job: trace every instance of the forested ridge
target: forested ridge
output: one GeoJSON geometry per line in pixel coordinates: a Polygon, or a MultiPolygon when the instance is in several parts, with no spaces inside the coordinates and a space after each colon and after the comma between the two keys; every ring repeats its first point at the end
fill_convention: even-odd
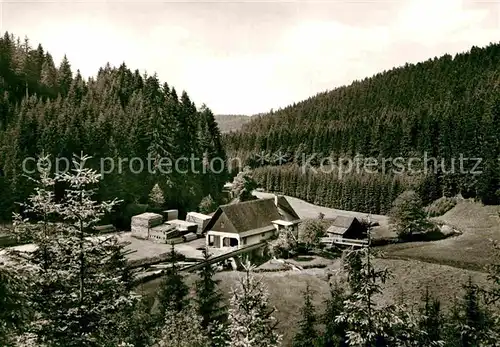
{"type": "MultiPolygon", "coordinates": [[[[372,192],[386,199],[385,192],[395,187],[390,175],[357,178],[352,175],[341,181],[325,175],[309,175],[305,179],[292,165],[301,166],[303,154],[317,154],[318,159],[324,156],[351,158],[357,155],[378,158],[402,157],[406,158],[428,156],[446,162],[445,169],[429,170],[434,173],[419,182],[424,200],[431,200],[443,195],[453,195],[460,192],[469,197],[476,197],[487,203],[498,204],[498,169],[500,122],[500,44],[491,44],[484,48],[472,47],[471,51],[453,56],[449,54],[416,64],[408,64],[315,96],[260,117],[255,117],[238,132],[224,135],[225,148],[230,156],[238,156],[257,169],[261,182],[269,189],[280,188],[284,193],[301,197],[334,207],[347,208],[358,207],[367,212],[386,212],[385,201],[377,201],[365,206],[364,194],[357,191],[363,181],[383,181],[387,184],[374,184],[372,192]],[[465,158],[482,158],[480,175],[449,173],[450,163],[454,157],[457,164],[461,155],[465,158]],[[279,179],[291,174],[297,180],[307,180],[311,186],[321,185],[333,191],[323,193],[330,197],[308,198],[316,194],[316,190],[303,193],[292,181],[278,183],[279,179]],[[273,155],[281,152],[286,154],[285,170],[268,167],[275,164],[273,155]],[[348,202],[342,192],[351,196],[362,196],[348,202]]],[[[465,171],[472,169],[473,160],[465,163],[465,171]]],[[[397,180],[408,181],[404,174],[397,180]]]]}
{"type": "MultiPolygon", "coordinates": [[[[166,206],[183,210],[196,209],[202,197],[210,194],[215,197],[221,190],[221,186],[227,179],[225,173],[213,174],[207,169],[205,175],[201,173],[202,160],[197,161],[195,169],[184,173],[163,174],[149,172],[147,165],[140,173],[140,166],[137,160],[132,172],[129,163],[132,158],[139,157],[146,166],[148,156],[155,158],[166,157],[174,159],[193,155],[198,158],[225,158],[218,126],[210,109],[203,105],[197,108],[185,91],[179,95],[174,87],[160,82],[156,75],[141,74],[138,70],[132,71],[124,63],[118,67],[112,67],[108,64],[98,70],[96,77],[85,80],[65,56],[59,67],[55,66],[52,56],[40,45],[36,48],[32,47],[29,39],[21,40],[6,32],[0,40],[0,218],[9,219],[16,202],[24,201],[33,188],[32,182],[24,177],[22,170],[23,160],[28,157],[35,157],[42,152],[54,158],[69,158],[82,152],[93,157],[88,163],[89,167],[99,169],[101,158],[112,158],[116,166],[113,172],[105,175],[99,187],[98,199],[122,199],[123,203],[117,208],[121,212],[137,203],[147,203],[150,190],[157,182],[164,192],[166,206]],[[128,158],[120,174],[116,163],[119,158],[128,158]]],[[[181,169],[190,169],[190,163],[183,161],[181,169]]],[[[65,187],[56,187],[56,195],[65,187]]],[[[105,162],[110,165],[111,159],[105,162]]]]}

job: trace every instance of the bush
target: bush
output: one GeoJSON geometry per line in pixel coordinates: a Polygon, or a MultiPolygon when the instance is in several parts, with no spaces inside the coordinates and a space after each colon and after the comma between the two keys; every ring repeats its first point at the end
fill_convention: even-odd
{"type": "Polygon", "coordinates": [[[443,215],[450,210],[455,206],[457,202],[455,198],[443,197],[440,198],[434,201],[428,206],[424,209],[425,211],[428,215],[430,217],[442,216],[443,215]]]}
{"type": "Polygon", "coordinates": [[[217,204],[210,194],[202,199],[199,205],[199,209],[200,213],[207,214],[214,212],[218,208],[217,204]]]}
{"type": "Polygon", "coordinates": [[[326,228],[325,223],[321,220],[306,220],[299,225],[299,239],[300,243],[304,245],[306,252],[320,245],[320,240],[326,233],[326,228]]]}
{"type": "Polygon", "coordinates": [[[421,199],[415,191],[410,190],[404,192],[397,197],[390,212],[390,221],[393,225],[394,230],[400,239],[411,239],[414,233],[422,233],[430,230],[431,226],[426,217],[426,213],[423,209],[421,199]]]}
{"type": "Polygon", "coordinates": [[[315,254],[323,258],[327,259],[331,259],[331,260],[340,258],[342,254],[342,249],[341,249],[338,247],[334,247],[329,249],[317,250],[316,249],[315,254]]]}
{"type": "Polygon", "coordinates": [[[164,195],[162,190],[158,184],[155,184],[151,191],[149,195],[149,199],[150,205],[159,208],[161,208],[165,203],[164,195]]]}
{"type": "Polygon", "coordinates": [[[19,244],[17,241],[15,236],[11,235],[0,235],[0,248],[5,247],[10,247],[15,246],[19,244]]]}
{"type": "Polygon", "coordinates": [[[272,239],[272,240],[268,242],[269,254],[277,258],[282,258],[286,259],[290,258],[294,256],[298,253],[298,249],[299,245],[295,238],[290,231],[285,230],[281,230],[278,235],[276,239],[272,239]]]}
{"type": "Polygon", "coordinates": [[[238,198],[240,202],[247,201],[255,199],[252,193],[258,186],[257,182],[254,180],[252,172],[249,167],[245,167],[233,180],[232,193],[234,197],[238,198]]]}
{"type": "Polygon", "coordinates": [[[424,234],[424,241],[434,241],[441,240],[447,237],[445,236],[447,235],[443,234],[437,227],[429,231],[424,234]]]}
{"type": "Polygon", "coordinates": [[[378,221],[372,220],[369,221],[367,218],[363,218],[359,220],[364,230],[366,230],[370,227],[375,227],[380,225],[380,223],[378,221]]]}

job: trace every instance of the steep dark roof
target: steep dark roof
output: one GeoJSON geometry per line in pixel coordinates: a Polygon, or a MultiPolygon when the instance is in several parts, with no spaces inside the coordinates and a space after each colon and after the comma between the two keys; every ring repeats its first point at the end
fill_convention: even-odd
{"type": "Polygon", "coordinates": [[[300,218],[296,212],[291,206],[285,196],[280,195],[279,197],[278,195],[277,202],[279,208],[280,208],[287,213],[292,216],[292,218],[296,219],[300,219],[300,218]]]}
{"type": "Polygon", "coordinates": [[[205,231],[210,230],[222,213],[224,213],[237,231],[239,233],[272,225],[272,221],[282,219],[274,202],[274,199],[258,199],[256,200],[249,201],[233,204],[223,205],[218,208],[212,219],[206,226],[205,231]]]}
{"type": "Polygon", "coordinates": [[[332,224],[333,225],[339,227],[343,227],[347,228],[351,226],[354,222],[356,219],[355,217],[347,216],[337,216],[334,220],[332,224]]]}
{"type": "Polygon", "coordinates": [[[333,221],[333,222],[329,228],[327,229],[327,233],[339,234],[343,234],[350,228],[352,224],[357,222],[357,220],[355,217],[343,216],[337,216],[333,221]]]}

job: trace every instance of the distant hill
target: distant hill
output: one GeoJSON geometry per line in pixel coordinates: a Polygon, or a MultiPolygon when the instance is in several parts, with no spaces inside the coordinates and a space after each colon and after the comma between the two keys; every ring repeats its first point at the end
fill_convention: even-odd
{"type": "Polygon", "coordinates": [[[219,128],[222,133],[226,133],[231,131],[235,131],[241,129],[241,127],[251,119],[251,116],[242,115],[215,115],[215,119],[219,126],[219,128]]]}
{"type": "Polygon", "coordinates": [[[469,51],[452,56],[448,54],[415,64],[406,64],[336,89],[323,92],[304,100],[259,117],[254,117],[238,131],[224,135],[225,149],[229,156],[237,155],[242,161],[259,171],[256,176],[267,191],[275,190],[329,207],[375,213],[386,213],[396,195],[414,183],[407,180],[396,184],[392,178],[401,176],[379,165],[382,160],[402,157],[406,168],[415,158],[424,164],[416,168],[422,172],[425,165],[426,182],[417,187],[426,203],[443,196],[453,196],[460,193],[464,196],[477,198],[488,204],[498,204],[500,193],[500,166],[500,44],[491,44],[484,48],[472,47],[469,51]],[[362,175],[351,174],[339,179],[337,174],[303,175],[296,168],[314,153],[317,158],[310,163],[318,167],[322,158],[333,157],[336,163],[338,158],[351,159],[358,155],[379,160],[378,170],[362,175]],[[459,158],[481,158],[481,165],[476,167],[477,160],[466,160],[462,169],[459,158]],[[450,171],[454,159],[454,172],[450,171]],[[435,158],[426,162],[424,158],[435,158]]]}

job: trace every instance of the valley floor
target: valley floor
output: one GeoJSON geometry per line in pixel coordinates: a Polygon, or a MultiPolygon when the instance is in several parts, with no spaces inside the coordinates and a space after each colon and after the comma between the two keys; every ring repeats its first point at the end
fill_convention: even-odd
{"type": "MultiPolygon", "coordinates": [[[[376,259],[376,267],[386,267],[393,275],[384,286],[383,295],[378,298],[378,303],[385,304],[403,301],[411,305],[418,304],[427,287],[432,295],[441,300],[444,309],[448,308],[455,297],[463,295],[462,284],[466,284],[470,276],[474,282],[483,286],[487,285],[487,274],[482,272],[461,269],[445,265],[433,264],[414,260],[376,259]]],[[[303,300],[302,294],[308,282],[314,294],[313,302],[317,313],[322,313],[324,309],[324,301],[328,298],[331,281],[339,281],[343,279],[335,272],[341,267],[340,260],[332,260],[326,268],[316,268],[299,271],[264,272],[256,274],[269,289],[271,304],[276,307],[275,316],[279,322],[278,329],[284,336],[284,346],[289,346],[296,331],[303,300]]],[[[216,278],[220,280],[220,288],[228,299],[232,289],[236,284],[241,273],[232,271],[217,273],[216,278]]],[[[153,295],[157,289],[161,279],[157,279],[141,285],[138,289],[144,294],[153,295]]],[[[195,275],[190,275],[186,282],[190,283],[195,280],[195,275]]]]}
{"type": "MultiPolygon", "coordinates": [[[[442,216],[435,218],[435,220],[442,222],[462,232],[459,236],[447,238],[439,241],[415,242],[388,245],[380,248],[387,258],[410,259],[474,270],[483,271],[486,265],[496,261],[494,254],[491,240],[500,241],[500,227],[499,206],[485,206],[479,203],[466,200],[460,200],[455,207],[442,216]]],[[[301,218],[316,218],[320,212],[325,214],[325,218],[332,218],[338,215],[351,216],[359,218],[366,218],[368,214],[352,211],[347,211],[328,208],[315,205],[296,198],[286,196],[289,202],[301,218]]],[[[380,226],[373,229],[374,238],[379,238],[395,236],[390,230],[388,217],[381,215],[370,215],[371,219],[379,222],[380,226]]],[[[254,195],[260,198],[271,197],[270,193],[255,192],[254,195]]]]}
{"type": "MultiPolygon", "coordinates": [[[[487,274],[484,270],[484,266],[495,261],[492,250],[490,239],[500,240],[498,206],[486,206],[465,200],[459,202],[452,210],[437,219],[461,231],[462,235],[439,241],[427,242],[415,242],[390,245],[378,248],[381,252],[376,261],[376,266],[388,268],[393,275],[385,285],[383,294],[377,301],[382,304],[403,301],[410,304],[418,304],[427,287],[432,295],[441,300],[443,308],[448,308],[455,298],[463,293],[462,285],[466,283],[470,277],[476,283],[482,286],[488,286],[487,274]]],[[[279,321],[279,330],[284,336],[284,346],[289,346],[295,333],[303,302],[302,294],[308,282],[314,292],[314,303],[318,313],[323,312],[324,300],[329,296],[329,284],[334,280],[341,280],[336,271],[341,267],[340,260],[330,260],[325,268],[308,269],[300,271],[295,270],[276,272],[263,272],[258,274],[269,289],[271,302],[277,309],[276,316],[279,321]]],[[[332,218],[338,215],[347,215],[365,219],[366,214],[362,213],[332,209],[313,205],[297,198],[286,197],[301,218],[316,218],[320,212],[325,214],[325,218],[332,218]]],[[[228,295],[240,276],[239,272],[221,272],[216,275],[221,281],[221,290],[228,295]]],[[[391,234],[387,216],[374,215],[370,217],[381,224],[376,232],[387,235],[391,234]]],[[[140,292],[152,294],[157,290],[160,279],[140,285],[140,292]]],[[[254,192],[258,198],[273,197],[270,193],[254,192]]],[[[190,275],[188,282],[194,280],[194,275],[190,275]]]]}
{"type": "Polygon", "coordinates": [[[442,216],[435,218],[461,231],[461,235],[438,241],[428,242],[420,242],[390,245],[383,247],[383,251],[390,257],[404,259],[414,259],[432,263],[443,264],[466,269],[483,271],[486,265],[500,262],[495,255],[492,241],[500,241],[500,222],[498,206],[488,206],[465,200],[459,202],[455,207],[442,216]]]}

